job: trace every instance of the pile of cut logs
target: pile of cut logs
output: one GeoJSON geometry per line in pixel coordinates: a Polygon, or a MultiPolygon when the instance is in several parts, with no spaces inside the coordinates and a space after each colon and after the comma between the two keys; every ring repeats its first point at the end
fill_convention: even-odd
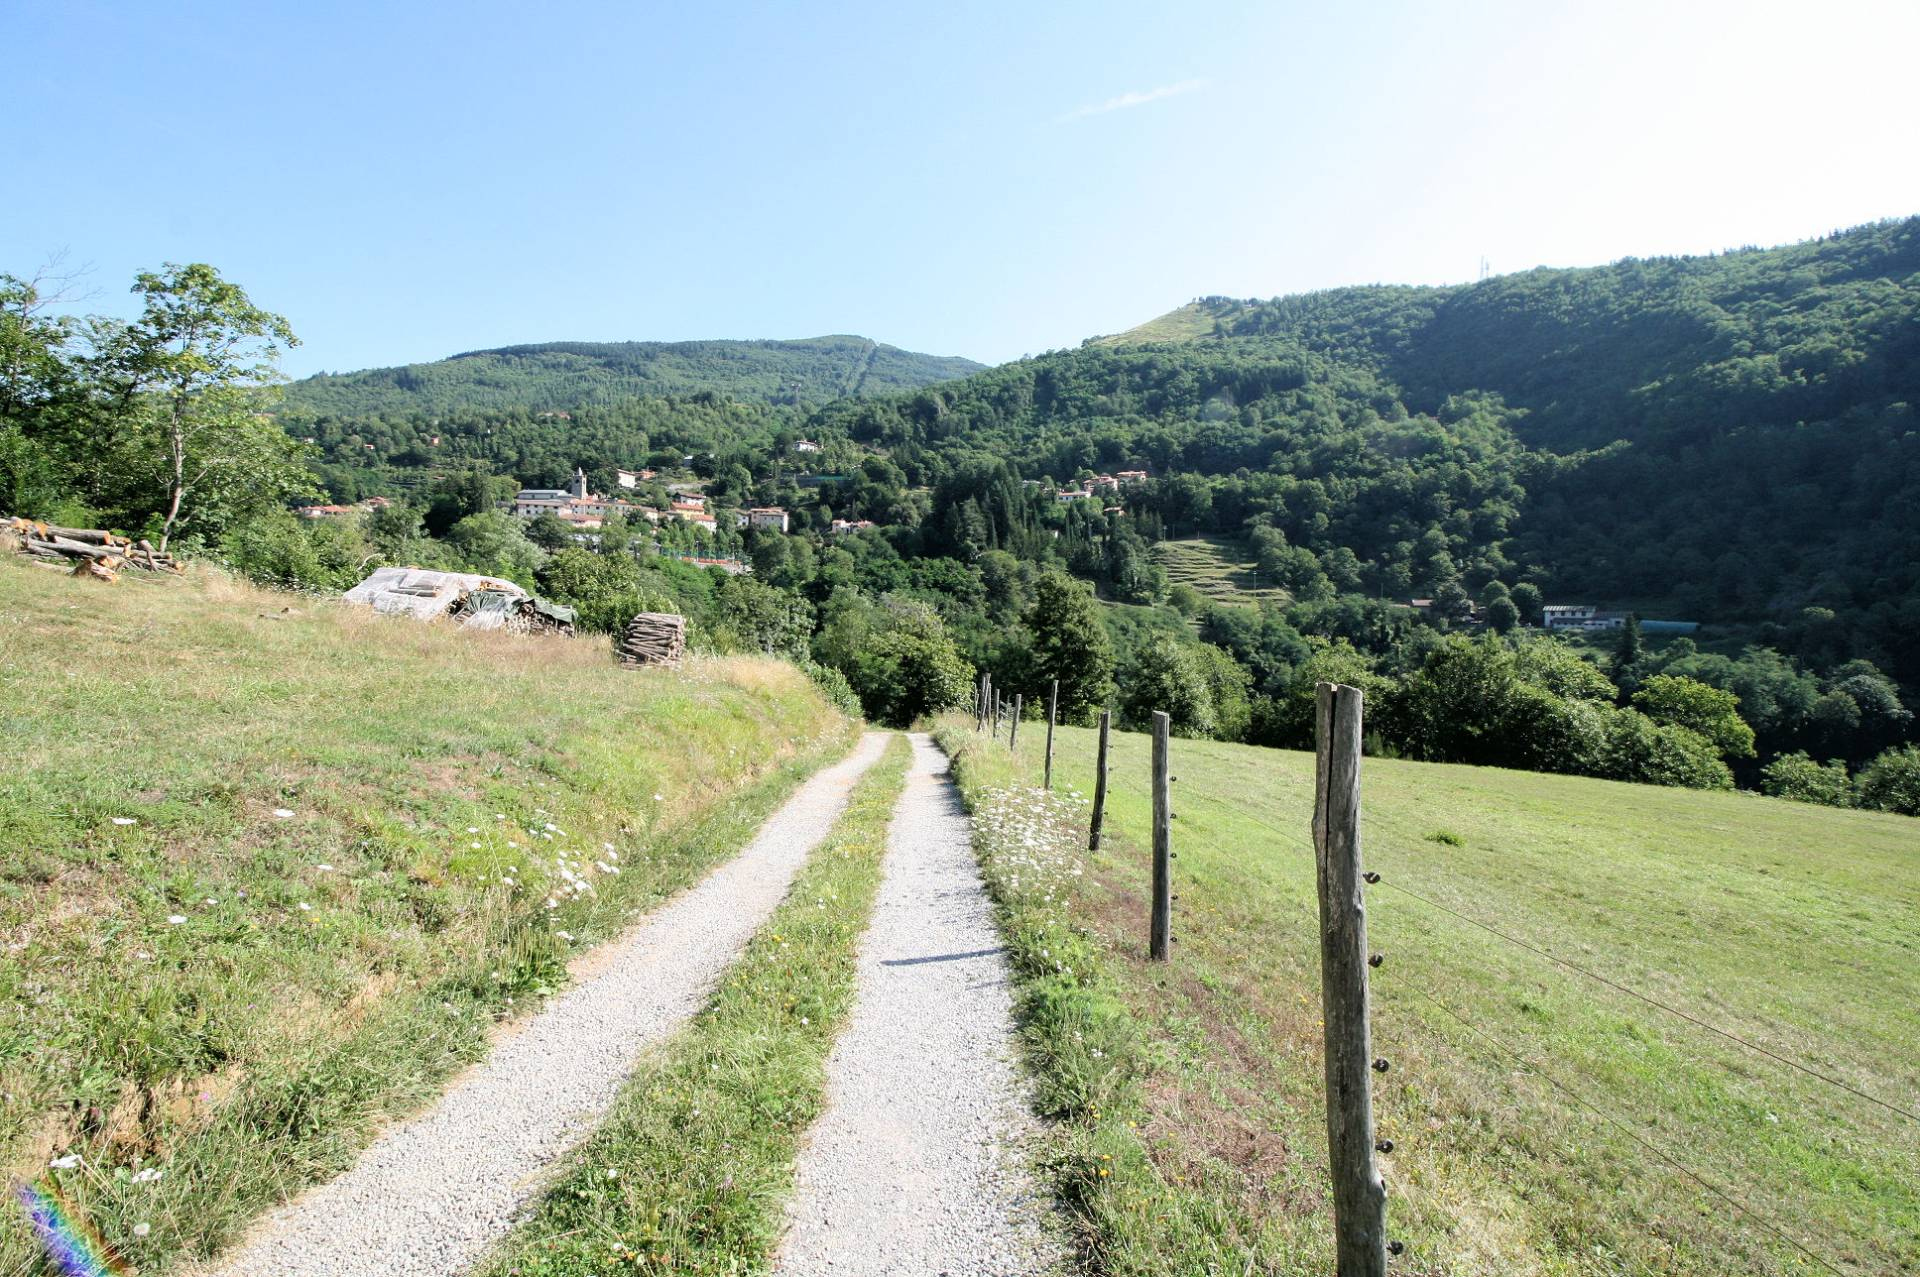
{"type": "Polygon", "coordinates": [[[82,575],[113,582],[120,571],[129,568],[158,573],[179,573],[183,568],[170,553],[156,549],[146,540],[133,541],[102,530],[65,528],[16,517],[0,526],[19,540],[22,551],[37,560],[55,565],[72,564],[73,575],[82,575]]]}
{"type": "Polygon", "coordinates": [[[685,617],[668,613],[638,613],[628,624],[617,645],[622,663],[628,665],[666,664],[677,665],[683,656],[685,644],[685,617]]]}

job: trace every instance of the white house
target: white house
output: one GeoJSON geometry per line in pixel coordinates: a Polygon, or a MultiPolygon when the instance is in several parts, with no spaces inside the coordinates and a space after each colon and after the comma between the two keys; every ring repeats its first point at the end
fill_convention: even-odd
{"type": "Polygon", "coordinates": [[[1550,630],[1606,630],[1624,628],[1625,616],[1615,613],[1603,613],[1591,605],[1557,605],[1549,604],[1542,607],[1543,628],[1550,630]]]}

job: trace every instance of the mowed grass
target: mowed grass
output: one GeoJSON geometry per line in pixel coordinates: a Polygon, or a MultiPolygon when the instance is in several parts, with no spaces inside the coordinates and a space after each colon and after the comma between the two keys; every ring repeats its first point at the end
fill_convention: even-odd
{"type": "Polygon", "coordinates": [[[857,952],[883,872],[889,829],[912,753],[905,737],[898,735],[858,785],[830,836],[809,858],[783,902],[728,972],[708,1008],[636,1073],[613,1110],[529,1217],[480,1269],[481,1277],[564,1277],[620,1271],[722,1274],[767,1271],[782,1232],[799,1144],[824,1105],[827,1056],[854,1000],[857,952]]]}
{"type": "MultiPolygon", "coordinates": [[[[0,1157],[10,1178],[40,1184],[126,1263],[148,1273],[217,1248],[263,1208],[346,1166],[384,1120],[427,1102],[454,1070],[484,1054],[493,1028],[565,982],[569,956],[606,937],[739,845],[801,777],[848,746],[855,730],[792,667],[756,659],[692,660],[683,673],[620,671],[603,641],[463,633],[241,585],[205,572],[175,583],[78,581],[0,556],[0,724],[10,757],[0,777],[0,1157]]],[[[36,1272],[38,1246],[13,1209],[0,1229],[0,1274],[36,1272]]]]}
{"type": "Polygon", "coordinates": [[[1258,573],[1253,553],[1244,543],[1213,537],[1159,542],[1154,548],[1156,558],[1166,571],[1169,585],[1186,584],[1214,602],[1237,606],[1254,606],[1264,601],[1285,605],[1292,598],[1286,590],[1272,585],[1258,573]]]}
{"type": "MultiPolygon", "coordinates": [[[[1540,774],[1369,759],[1363,767],[1364,859],[1384,880],[1366,892],[1371,946],[1385,961],[1373,975],[1375,1052],[1391,1064],[1374,1085],[1392,1235],[1407,1245],[1394,1271],[1431,1274],[1909,1273],[1920,1259],[1920,1124],[1528,950],[1541,950],[1911,1113],[1920,1107],[1920,823],[1902,817],[1540,774]]],[[[1331,1271],[1311,809],[1313,756],[1206,742],[1174,741],[1174,954],[1168,966],[1146,963],[1149,739],[1116,732],[1107,847],[1076,876],[982,844],[1022,968],[1030,1046],[1061,1130],[1060,1183],[1080,1209],[1095,1266],[1116,1272],[1317,1273],[1331,1271]],[[1032,959],[1041,950],[1077,969],[1069,982],[1032,959]]],[[[1064,795],[1092,795],[1094,733],[1058,732],[1053,805],[1035,803],[1043,731],[1023,732],[1019,760],[954,722],[943,729],[972,802],[1022,818],[1015,847],[1050,827],[1056,867],[1084,846],[1086,804],[1064,795]]]]}

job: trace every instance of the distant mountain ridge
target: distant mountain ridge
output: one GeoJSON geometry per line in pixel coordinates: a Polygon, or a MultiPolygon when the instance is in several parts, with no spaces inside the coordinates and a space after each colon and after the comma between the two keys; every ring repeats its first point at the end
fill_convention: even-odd
{"type": "Polygon", "coordinates": [[[674,342],[547,342],[465,352],[432,362],[310,377],[287,386],[283,410],[316,415],[353,416],[511,409],[560,411],[630,399],[711,392],[727,398],[809,406],[848,397],[914,390],[981,371],[985,366],[961,357],[925,355],[848,334],[796,340],[705,340],[674,342]]]}

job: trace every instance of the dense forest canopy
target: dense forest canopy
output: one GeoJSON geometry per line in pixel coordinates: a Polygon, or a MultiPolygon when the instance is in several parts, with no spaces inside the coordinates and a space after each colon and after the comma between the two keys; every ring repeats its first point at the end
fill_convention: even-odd
{"type": "Polygon", "coordinates": [[[587,404],[606,405],[630,398],[681,395],[702,391],[772,403],[813,404],[845,396],[909,390],[978,371],[982,366],[968,359],[914,353],[855,336],[830,336],[788,341],[552,342],[462,353],[437,362],[310,377],[286,387],[288,409],[338,416],[417,413],[440,414],[486,409],[571,410],[587,404]]]}

